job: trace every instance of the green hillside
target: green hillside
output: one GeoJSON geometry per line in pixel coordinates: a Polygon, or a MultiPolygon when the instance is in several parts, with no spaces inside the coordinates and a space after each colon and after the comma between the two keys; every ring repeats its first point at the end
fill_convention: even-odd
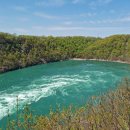
{"type": "Polygon", "coordinates": [[[58,61],[65,60],[72,58],[78,58],[95,59],[116,60],[126,61],[129,62],[130,60],[129,58],[130,54],[130,35],[116,35],[105,38],[85,37],[80,36],[68,37],[57,37],[47,36],[49,37],[42,36],[38,36],[20,35],[18,36],[14,34],[2,33],[0,33],[0,72],[3,72],[7,71],[21,68],[34,65],[39,64],[58,61]]]}

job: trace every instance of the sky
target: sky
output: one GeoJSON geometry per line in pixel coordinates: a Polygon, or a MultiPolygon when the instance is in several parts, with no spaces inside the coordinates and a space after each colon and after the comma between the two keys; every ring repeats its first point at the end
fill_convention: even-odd
{"type": "Polygon", "coordinates": [[[22,35],[42,35],[46,36],[50,35],[55,36],[88,36],[105,37],[116,34],[130,34],[130,0],[0,0],[0,32],[17,33],[15,34],[22,35]]]}

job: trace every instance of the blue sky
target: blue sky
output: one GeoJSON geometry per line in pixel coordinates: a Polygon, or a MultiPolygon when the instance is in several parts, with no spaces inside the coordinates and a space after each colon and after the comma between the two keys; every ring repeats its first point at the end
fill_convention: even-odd
{"type": "Polygon", "coordinates": [[[2,32],[6,32],[19,34],[40,35],[44,35],[49,36],[47,35],[60,36],[68,36],[68,35],[72,36],[76,35],[87,36],[95,36],[104,37],[115,34],[130,34],[130,0],[0,0],[0,31],[2,32]]]}

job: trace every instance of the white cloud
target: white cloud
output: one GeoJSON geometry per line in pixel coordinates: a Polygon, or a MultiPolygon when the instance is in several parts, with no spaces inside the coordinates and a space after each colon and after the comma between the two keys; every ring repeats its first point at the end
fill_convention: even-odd
{"type": "Polygon", "coordinates": [[[126,34],[130,33],[130,27],[88,27],[76,26],[70,27],[66,26],[68,27],[62,26],[53,26],[49,27],[41,26],[36,26],[31,29],[35,31],[31,31],[34,32],[39,35],[44,35],[49,36],[47,35],[60,36],[95,36],[104,37],[115,34],[126,34]]]}
{"type": "Polygon", "coordinates": [[[63,6],[65,4],[65,0],[44,0],[36,2],[36,5],[39,6],[63,6]]]}
{"type": "Polygon", "coordinates": [[[75,26],[76,27],[72,27],[58,26],[53,26],[55,27],[48,28],[48,30],[53,31],[64,31],[77,30],[83,30],[84,28],[83,27],[79,27],[75,26]]]}
{"type": "Polygon", "coordinates": [[[98,0],[98,3],[108,4],[112,2],[114,0],[98,0]]]}
{"type": "Polygon", "coordinates": [[[59,19],[60,17],[52,15],[47,14],[40,12],[35,12],[34,15],[42,18],[51,19],[59,19]]]}
{"type": "Polygon", "coordinates": [[[130,22],[130,16],[124,16],[126,17],[116,18],[118,19],[113,19],[101,20],[101,23],[121,23],[130,22]]]}
{"type": "Polygon", "coordinates": [[[127,16],[122,18],[119,20],[122,22],[130,22],[130,16],[127,16]]]}
{"type": "Polygon", "coordinates": [[[32,28],[37,30],[41,30],[45,29],[43,30],[54,31],[63,31],[76,30],[83,30],[86,28],[82,27],[74,26],[72,27],[68,26],[70,27],[66,26],[52,26],[48,27],[42,26],[34,26],[32,28]]]}
{"type": "Polygon", "coordinates": [[[93,13],[90,12],[86,13],[80,14],[81,17],[92,17],[96,15],[96,13],[93,13]]]}
{"type": "Polygon", "coordinates": [[[68,3],[77,4],[82,3],[86,0],[43,0],[41,1],[37,1],[36,4],[38,6],[62,6],[68,3]]]}
{"type": "Polygon", "coordinates": [[[28,28],[28,30],[23,28],[2,28],[1,26],[0,31],[2,31],[10,33],[22,34],[22,35],[26,34],[31,35],[40,35],[44,36],[42,35],[49,36],[47,35],[60,36],[95,36],[104,37],[115,34],[130,34],[130,26],[128,27],[87,27],[75,26],[71,27],[59,26],[53,26],[49,27],[43,26],[33,26],[32,28],[28,28]]]}
{"type": "Polygon", "coordinates": [[[23,34],[29,33],[28,32],[28,30],[23,28],[14,28],[13,30],[14,32],[20,34],[18,33],[23,34]]]}
{"type": "MultiPolygon", "coordinates": [[[[94,31],[95,30],[110,30],[114,29],[112,30],[116,29],[116,30],[120,29],[124,29],[124,27],[88,27],[74,26],[52,26],[48,27],[42,26],[35,26],[31,28],[38,30],[42,30],[45,29],[43,30],[54,31],[64,31],[77,30],[77,31],[80,30],[89,30],[87,31],[92,30],[94,31]]],[[[128,28],[130,28],[129,26],[128,28]]]]}
{"type": "Polygon", "coordinates": [[[114,0],[92,0],[89,4],[90,7],[92,8],[96,8],[97,6],[101,6],[106,5],[112,2],[114,0]]]}
{"type": "Polygon", "coordinates": [[[47,35],[60,36],[95,36],[104,37],[115,34],[129,34],[130,32],[130,27],[87,27],[75,26],[71,27],[73,26],[67,27],[69,26],[65,27],[67,26],[53,26],[49,27],[43,26],[36,26],[32,28],[33,31],[32,32],[37,35],[45,35],[49,36],[47,35]]]}
{"type": "Polygon", "coordinates": [[[103,25],[108,24],[106,25],[115,24],[128,23],[130,22],[130,16],[124,16],[126,17],[122,17],[113,19],[103,19],[97,20],[99,19],[95,20],[90,20],[79,22],[81,24],[87,24],[85,23],[90,24],[94,24],[98,25],[96,24],[100,25],[98,24],[103,25]]]}
{"type": "Polygon", "coordinates": [[[82,0],[73,0],[72,2],[73,4],[77,4],[82,2],[82,0]]]}
{"type": "Polygon", "coordinates": [[[66,21],[62,23],[65,25],[72,25],[74,23],[71,21],[66,21]]]}
{"type": "Polygon", "coordinates": [[[23,17],[17,19],[21,22],[25,22],[29,21],[29,18],[23,17]]]}
{"type": "Polygon", "coordinates": [[[27,10],[27,8],[23,6],[17,6],[13,7],[14,10],[22,12],[26,12],[27,10]]]}
{"type": "Polygon", "coordinates": [[[49,14],[42,12],[35,12],[32,14],[38,17],[40,17],[46,19],[59,20],[67,20],[71,19],[67,16],[60,16],[49,14]]]}

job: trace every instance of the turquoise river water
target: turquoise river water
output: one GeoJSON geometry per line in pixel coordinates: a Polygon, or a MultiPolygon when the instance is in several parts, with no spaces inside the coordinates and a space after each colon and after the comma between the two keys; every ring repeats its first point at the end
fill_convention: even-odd
{"type": "Polygon", "coordinates": [[[125,77],[130,77],[130,65],[126,64],[118,63],[107,62],[89,61],[75,61],[69,60],[71,61],[66,61],[39,65],[6,73],[0,75],[0,123],[4,120],[7,115],[7,112],[9,108],[10,114],[15,115],[16,109],[16,97],[18,96],[20,108],[22,108],[26,104],[30,104],[31,109],[37,114],[48,114],[50,106],[55,109],[57,103],[63,106],[67,106],[73,104],[78,106],[82,105],[86,103],[89,97],[99,95],[117,87],[117,84],[125,77]]]}

